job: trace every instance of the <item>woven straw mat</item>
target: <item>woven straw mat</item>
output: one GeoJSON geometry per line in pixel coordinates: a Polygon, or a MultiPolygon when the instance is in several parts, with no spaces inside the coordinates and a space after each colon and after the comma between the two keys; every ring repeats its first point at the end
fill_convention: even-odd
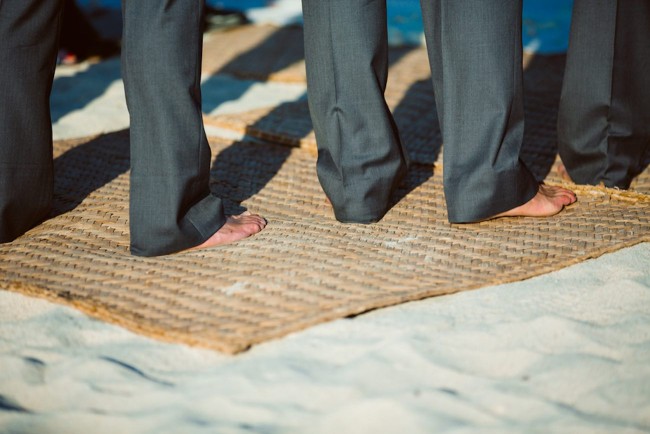
{"type": "Polygon", "coordinates": [[[650,239],[650,196],[599,188],[578,188],[579,202],[557,216],[546,219],[507,218],[471,225],[450,225],[446,219],[440,172],[437,166],[416,165],[396,197],[396,205],[379,224],[367,225],[346,225],[335,222],[315,176],[313,154],[303,149],[268,144],[211,140],[215,157],[212,190],[226,200],[228,212],[237,212],[243,206],[268,218],[267,230],[238,244],[203,251],[189,252],[156,258],[131,257],[128,253],[128,137],[126,131],[84,140],[55,142],[55,216],[12,243],[0,245],[0,287],[73,306],[93,316],[155,338],[236,353],[256,344],[323,322],[403,302],[529,278],[650,239]]]}

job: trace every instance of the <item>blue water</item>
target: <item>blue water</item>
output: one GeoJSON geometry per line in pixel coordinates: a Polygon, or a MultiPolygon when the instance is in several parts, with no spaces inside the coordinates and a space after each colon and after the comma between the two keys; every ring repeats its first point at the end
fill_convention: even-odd
{"type": "Polygon", "coordinates": [[[523,5],[523,41],[525,50],[545,54],[558,53],[567,52],[569,33],[573,0],[524,0],[523,5]]]}
{"type": "MultiPolygon", "coordinates": [[[[523,0],[523,25],[522,32],[524,48],[528,51],[544,54],[559,53],[565,52],[567,48],[573,0],[523,0]]],[[[407,43],[421,43],[422,26],[419,0],[388,0],[387,2],[389,21],[388,19],[389,32],[391,39],[407,43]]]]}
{"type": "MultiPolygon", "coordinates": [[[[523,42],[526,50],[545,54],[552,53],[560,53],[566,51],[568,44],[568,38],[573,0],[523,0],[523,42]]],[[[422,25],[419,4],[419,0],[387,0],[388,12],[389,17],[388,24],[392,42],[418,44],[422,42],[422,25]]],[[[246,12],[248,9],[270,6],[276,2],[273,0],[207,0],[208,5],[246,12]]],[[[120,0],[77,0],[80,5],[90,8],[120,8],[120,0]]],[[[292,0],[298,2],[301,0],[292,0]]]]}

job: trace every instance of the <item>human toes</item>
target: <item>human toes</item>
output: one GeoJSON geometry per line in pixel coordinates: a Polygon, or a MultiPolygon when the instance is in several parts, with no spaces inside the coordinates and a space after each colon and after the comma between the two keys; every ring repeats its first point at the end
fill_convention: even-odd
{"type": "Polygon", "coordinates": [[[552,199],[556,198],[567,199],[572,203],[576,201],[576,196],[574,192],[568,189],[562,187],[554,186],[550,186],[543,184],[540,187],[540,192],[546,196],[552,199]]]}
{"type": "Polygon", "coordinates": [[[263,218],[258,216],[256,219],[254,219],[252,223],[256,225],[259,229],[260,230],[264,229],[266,227],[267,223],[266,219],[263,218]]]}
{"type": "Polygon", "coordinates": [[[241,222],[256,232],[258,232],[262,230],[266,227],[267,223],[266,219],[262,218],[261,216],[255,215],[246,216],[246,220],[241,222]]]}
{"type": "Polygon", "coordinates": [[[262,216],[255,214],[252,214],[245,216],[240,219],[244,222],[249,223],[259,224],[262,225],[266,225],[266,218],[265,220],[262,216]]]}
{"type": "Polygon", "coordinates": [[[254,214],[249,211],[245,211],[241,213],[242,214],[228,216],[230,217],[229,218],[239,222],[247,222],[249,221],[261,219],[262,217],[256,214],[254,214]]]}
{"type": "Polygon", "coordinates": [[[576,202],[577,198],[576,194],[572,191],[571,190],[560,187],[558,187],[558,192],[557,190],[556,195],[561,197],[564,201],[565,200],[569,202],[564,204],[566,205],[571,204],[575,202],[576,202]]]}

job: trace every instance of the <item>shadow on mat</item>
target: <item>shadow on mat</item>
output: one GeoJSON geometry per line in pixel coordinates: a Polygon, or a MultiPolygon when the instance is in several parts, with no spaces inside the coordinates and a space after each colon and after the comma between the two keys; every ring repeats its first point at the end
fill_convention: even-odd
{"type": "Polygon", "coordinates": [[[436,109],[432,84],[430,78],[413,83],[397,106],[393,111],[393,116],[400,132],[400,137],[406,152],[411,160],[411,165],[407,175],[393,196],[391,208],[398,203],[411,192],[429,180],[434,175],[434,164],[438,160],[442,146],[442,138],[436,109]],[[412,134],[409,130],[423,130],[427,133],[420,139],[416,131],[412,134]],[[423,111],[417,109],[424,105],[427,108],[423,111]]]}
{"type": "MultiPolygon", "coordinates": [[[[74,209],[91,193],[129,170],[129,150],[128,129],[113,133],[106,134],[74,147],[55,159],[55,196],[52,217],[74,209]]],[[[526,103],[526,131],[522,157],[539,179],[543,179],[551,168],[557,152],[555,127],[564,60],[564,56],[545,56],[532,60],[525,73],[526,103]]],[[[236,142],[216,155],[212,171],[212,189],[218,195],[226,199],[228,212],[234,213],[242,210],[239,203],[260,192],[278,172],[291,153],[291,148],[287,146],[274,146],[260,155],[259,145],[236,142]]],[[[416,141],[410,138],[404,142],[409,154],[417,153],[419,164],[414,164],[409,174],[394,196],[393,206],[413,190],[431,178],[441,147],[440,133],[433,101],[433,91],[429,80],[422,80],[414,83],[394,110],[394,116],[398,124],[413,118],[412,111],[431,100],[431,107],[419,116],[415,129],[426,128],[430,130],[424,141],[415,146],[416,141]]],[[[311,130],[306,130],[300,133],[306,136],[311,130]]],[[[409,125],[400,125],[402,130],[406,130],[409,125]]],[[[646,158],[644,163],[646,168],[650,158],[646,158]]]]}
{"type": "Polygon", "coordinates": [[[212,166],[211,173],[211,191],[216,195],[224,200],[224,206],[227,214],[238,214],[246,210],[240,203],[259,193],[274,177],[288,158],[292,148],[283,146],[267,146],[261,152],[259,143],[235,142],[219,153],[212,166]]]}
{"type": "MultiPolygon", "coordinates": [[[[521,157],[537,179],[541,181],[548,175],[557,155],[557,139],[556,130],[557,116],[565,59],[564,55],[535,56],[530,59],[524,71],[525,119],[525,129],[521,157]]],[[[393,206],[412,191],[432,177],[434,169],[433,164],[437,161],[442,145],[442,139],[436,113],[435,102],[431,81],[426,79],[414,83],[393,111],[406,151],[414,162],[411,172],[395,194],[393,206]]],[[[270,124],[282,118],[283,112],[292,112],[284,109],[284,105],[296,105],[295,101],[279,106],[250,126],[247,131],[252,136],[256,130],[265,130],[265,124],[270,124]]],[[[297,140],[306,137],[311,131],[310,122],[302,122],[290,133],[297,140]]],[[[412,49],[392,50],[391,65],[395,63],[412,49]]],[[[258,182],[254,188],[240,198],[244,200],[259,192],[264,186],[265,182],[258,182]]],[[[280,158],[274,158],[275,171],[279,170],[284,161],[280,158]]],[[[269,181],[274,174],[268,172],[262,179],[269,181]]],[[[306,109],[298,115],[307,117],[308,113],[306,109]]],[[[237,151],[226,149],[223,154],[237,151]]]]}
{"type": "Polygon", "coordinates": [[[49,218],[55,217],[76,208],[88,195],[112,181],[129,170],[130,166],[129,133],[127,129],[116,132],[102,135],[67,151],[54,160],[54,196],[53,207],[49,218]]]}
{"type": "MultiPolygon", "coordinates": [[[[240,180],[242,187],[238,189],[237,185],[229,186],[220,180],[233,179],[231,174],[226,175],[226,167],[237,158],[238,154],[253,152],[252,157],[254,157],[255,147],[244,143],[235,143],[214,157],[213,172],[217,180],[213,187],[216,194],[222,197],[231,197],[240,202],[245,200],[260,192],[265,186],[279,171],[291,152],[290,145],[280,145],[275,147],[272,155],[265,162],[269,170],[261,173],[251,170],[248,177],[240,180]]],[[[304,104],[304,109],[301,113],[306,119],[296,130],[292,131],[292,135],[298,142],[312,132],[306,101],[281,104],[247,128],[246,133],[255,137],[254,130],[264,129],[266,123],[281,117],[286,105],[304,104]]],[[[399,189],[395,203],[426,180],[423,176],[415,177],[408,176],[404,183],[404,187],[399,189]]],[[[393,65],[415,48],[415,46],[406,46],[398,48],[391,49],[389,59],[389,66],[393,65]]],[[[249,56],[256,57],[256,52],[270,46],[266,42],[273,43],[273,36],[250,52],[242,54],[238,59],[249,56]]],[[[411,89],[404,98],[405,102],[409,98],[417,96],[418,89],[411,89]]],[[[247,159],[243,164],[252,164],[252,160],[247,159]]],[[[281,65],[288,66],[293,62],[287,61],[281,65]]],[[[433,174],[433,166],[431,165],[429,173],[433,174]]],[[[395,112],[399,114],[399,106],[395,112]]],[[[240,207],[235,211],[243,211],[240,207]]],[[[235,59],[232,63],[239,61],[235,59]]],[[[228,69],[228,65],[223,68],[228,69]]]]}
{"type": "MultiPolygon", "coordinates": [[[[240,203],[260,192],[278,172],[291,153],[290,148],[283,146],[275,146],[269,155],[264,155],[264,164],[259,164],[259,147],[237,141],[214,156],[211,175],[211,191],[223,199],[227,214],[237,214],[244,211],[240,203]]],[[[242,70],[247,71],[249,67],[286,44],[287,37],[295,34],[298,29],[295,25],[280,28],[255,47],[241,54],[216,71],[201,85],[204,92],[220,84],[216,75],[223,72],[242,70]]],[[[285,50],[273,63],[271,68],[267,70],[265,75],[259,75],[241,82],[242,84],[228,93],[228,100],[236,100],[243,96],[255,83],[252,79],[266,81],[272,75],[304,59],[304,51],[299,43],[299,49],[285,50]]],[[[204,100],[202,106],[204,113],[209,113],[216,109],[223,102],[215,99],[204,100]]]]}

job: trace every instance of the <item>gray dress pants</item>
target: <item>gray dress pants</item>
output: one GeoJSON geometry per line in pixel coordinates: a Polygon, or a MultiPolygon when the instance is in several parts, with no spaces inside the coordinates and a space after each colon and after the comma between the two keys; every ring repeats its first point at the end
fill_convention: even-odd
{"type": "MultiPolygon", "coordinates": [[[[210,150],[202,125],[200,83],[202,39],[200,27],[204,6],[203,0],[129,0],[123,2],[124,24],[122,67],[131,122],[131,180],[130,213],[131,251],[134,255],[149,256],[168,254],[198,245],[218,230],[226,221],[221,200],[211,194],[209,188],[210,150]]],[[[49,98],[54,72],[62,5],[62,0],[0,0],[0,242],[11,241],[47,217],[50,210],[53,195],[52,144],[49,98]]]]}
{"type": "MultiPolygon", "coordinates": [[[[421,0],[437,108],[444,141],[444,187],[449,221],[458,223],[477,221],[518,206],[530,200],[538,191],[538,183],[519,159],[524,127],[520,0],[421,0]]],[[[390,197],[406,171],[407,159],[394,121],[384,99],[387,71],[386,0],[303,0],[309,104],[319,149],[317,168],[320,181],[334,208],[337,219],[346,222],[370,222],[380,220],[390,205],[390,197]]]]}
{"type": "Polygon", "coordinates": [[[650,150],[650,2],[646,0],[574,0],[570,40],[558,120],[558,139],[559,153],[572,179],[577,183],[595,185],[601,183],[609,187],[628,188],[633,177],[641,172],[644,153],[650,150]]]}

